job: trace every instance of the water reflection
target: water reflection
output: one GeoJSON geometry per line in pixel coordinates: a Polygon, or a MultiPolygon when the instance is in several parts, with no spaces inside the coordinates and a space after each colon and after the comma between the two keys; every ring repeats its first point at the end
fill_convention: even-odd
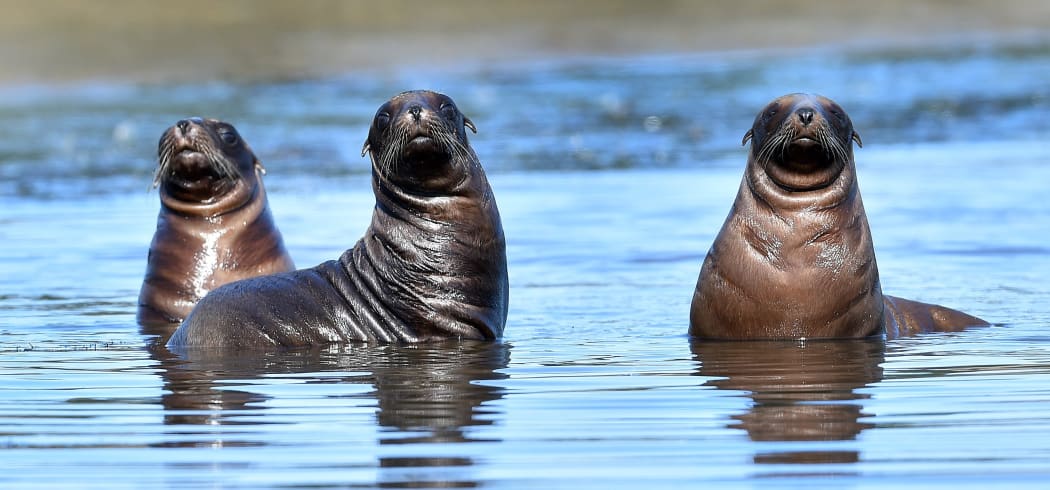
{"type": "MultiPolygon", "coordinates": [[[[856,390],[881,381],[885,346],[881,340],[850,340],[844,341],[772,342],[692,342],[691,349],[700,366],[699,374],[721,378],[707,383],[720,389],[743,391],[754,401],[748,412],[732,416],[733,421],[726,427],[745,430],[751,440],[789,442],[854,440],[863,431],[874,426],[859,420],[866,415],[859,401],[869,397],[856,390]]],[[[826,450],[819,448],[787,451],[759,452],[754,457],[754,463],[850,463],[860,460],[856,450],[826,450]]]]}
{"type": "MultiPolygon", "coordinates": [[[[273,417],[261,418],[271,397],[253,390],[253,381],[264,384],[267,377],[291,378],[307,386],[313,383],[339,383],[371,385],[372,391],[327,396],[329,400],[345,398],[348,407],[375,405],[379,445],[402,445],[485,441],[471,435],[470,427],[493,424],[502,414],[484,405],[503,397],[503,389],[485,381],[502,379],[507,376],[501,372],[509,363],[509,345],[489,342],[445,342],[423,345],[348,345],[319,350],[243,355],[177,355],[167,350],[162,342],[170,332],[145,332],[159,335],[150,348],[151,356],[158,363],[164,386],[165,424],[171,426],[210,426],[200,431],[174,430],[165,446],[262,446],[280,442],[261,434],[257,440],[241,427],[225,435],[214,426],[241,426],[279,423],[273,417]]],[[[385,470],[380,485],[402,486],[406,484],[475,485],[471,478],[462,478],[461,471],[475,463],[471,458],[440,452],[437,456],[407,456],[403,454],[378,458],[377,465],[385,470]]],[[[305,397],[319,396],[316,392],[304,387],[305,397]]]]}

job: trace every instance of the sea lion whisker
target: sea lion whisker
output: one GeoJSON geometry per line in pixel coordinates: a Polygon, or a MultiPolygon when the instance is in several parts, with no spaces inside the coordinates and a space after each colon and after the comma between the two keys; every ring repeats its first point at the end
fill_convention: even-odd
{"type": "Polygon", "coordinates": [[[165,132],[161,139],[158,151],[158,164],[153,176],[152,188],[158,188],[166,173],[170,171],[171,165],[171,160],[174,155],[175,144],[172,132],[170,130],[165,132]]]}
{"type": "Polygon", "coordinates": [[[164,176],[169,169],[170,163],[170,155],[166,154],[161,154],[158,165],[154,173],[151,188],[157,188],[160,184],[164,176]]]}
{"type": "Polygon", "coordinates": [[[763,151],[756,157],[761,161],[768,162],[776,155],[780,161],[784,159],[786,151],[794,137],[794,131],[790,128],[787,129],[781,133],[775,134],[772,139],[763,144],[763,151]]]}
{"type": "Polygon", "coordinates": [[[397,164],[401,159],[397,152],[407,143],[408,137],[408,133],[406,129],[400,126],[393,126],[388,138],[389,142],[384,146],[380,160],[379,169],[387,175],[398,171],[397,164]]]}
{"type": "Polygon", "coordinates": [[[227,178],[236,179],[241,177],[240,172],[235,165],[230,162],[229,158],[220,151],[212,146],[207,146],[201,152],[214,166],[216,170],[216,174],[221,178],[227,178]]]}
{"type": "Polygon", "coordinates": [[[822,145],[830,154],[833,160],[843,162],[848,160],[848,153],[839,140],[833,133],[829,127],[825,126],[821,134],[821,141],[822,145]]]}

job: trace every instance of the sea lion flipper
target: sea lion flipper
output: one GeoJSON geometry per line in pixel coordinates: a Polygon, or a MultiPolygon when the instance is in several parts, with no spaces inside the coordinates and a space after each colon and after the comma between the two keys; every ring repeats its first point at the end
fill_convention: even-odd
{"type": "Polygon", "coordinates": [[[905,336],[929,332],[955,332],[971,327],[991,325],[987,321],[960,311],[942,306],[892,296],[884,295],[887,314],[892,315],[898,326],[900,336],[905,336]]]}

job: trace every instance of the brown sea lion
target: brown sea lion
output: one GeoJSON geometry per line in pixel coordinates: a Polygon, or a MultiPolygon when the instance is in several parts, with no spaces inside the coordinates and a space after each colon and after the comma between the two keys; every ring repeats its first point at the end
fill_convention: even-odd
{"type": "Polygon", "coordinates": [[[748,339],[858,338],[885,334],[888,338],[930,331],[952,331],[988,322],[948,308],[883,295],[868,225],[856,177],[852,143],[862,144],[846,112],[836,103],[819,95],[791,94],[773,100],[758,115],[742,142],[753,142],[742,183],[732,209],[704,261],[692,301],[690,317],[690,334],[701,338],[748,339]]]}
{"type": "Polygon", "coordinates": [[[180,323],[201,298],[218,286],[245,278],[292,270],[294,266],[270,213],[262,180],[263,167],[233,126],[225,122],[212,119],[189,118],[179,121],[163,133],[159,143],[159,162],[153,186],[159,188],[161,205],[156,230],[149,251],[146,274],[139,296],[137,317],[139,324],[156,326],[180,323]]]}
{"type": "Polygon", "coordinates": [[[508,278],[504,235],[496,203],[482,167],[467,140],[466,129],[476,130],[448,96],[429,91],[403,92],[381,106],[375,116],[362,152],[371,154],[373,191],[377,199],[371,223],[362,238],[339,258],[308,269],[239,281],[215,290],[202,300],[170,339],[170,348],[202,347],[232,349],[292,348],[353,341],[386,342],[420,342],[446,338],[496,339],[503,333],[508,307],[508,278]]]}

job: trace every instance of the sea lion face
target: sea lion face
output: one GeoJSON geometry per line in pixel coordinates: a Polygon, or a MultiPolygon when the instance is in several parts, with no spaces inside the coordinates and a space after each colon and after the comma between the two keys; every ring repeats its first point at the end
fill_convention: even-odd
{"type": "Polygon", "coordinates": [[[845,111],[833,101],[823,96],[807,94],[790,94],[778,98],[767,105],[757,116],[751,129],[745,135],[742,143],[752,140],[752,157],[766,172],[773,181],[787,191],[794,192],[820,189],[830,185],[852,159],[851,139],[861,145],[860,136],[854,131],[852,123],[845,111]]]}
{"type": "Polygon", "coordinates": [[[450,97],[431,91],[420,90],[401,93],[381,106],[374,117],[362,154],[371,153],[374,168],[382,178],[403,187],[418,190],[441,190],[453,187],[469,175],[469,169],[454,167],[473,161],[466,133],[466,128],[477,131],[472,122],[461,113],[450,97]]]}
{"type": "Polygon", "coordinates": [[[229,192],[243,176],[253,175],[254,169],[263,169],[254,154],[232,125],[222,121],[195,117],[181,120],[164,132],[158,146],[159,165],[155,175],[154,186],[160,186],[164,193],[180,201],[210,203],[229,192]]]}

